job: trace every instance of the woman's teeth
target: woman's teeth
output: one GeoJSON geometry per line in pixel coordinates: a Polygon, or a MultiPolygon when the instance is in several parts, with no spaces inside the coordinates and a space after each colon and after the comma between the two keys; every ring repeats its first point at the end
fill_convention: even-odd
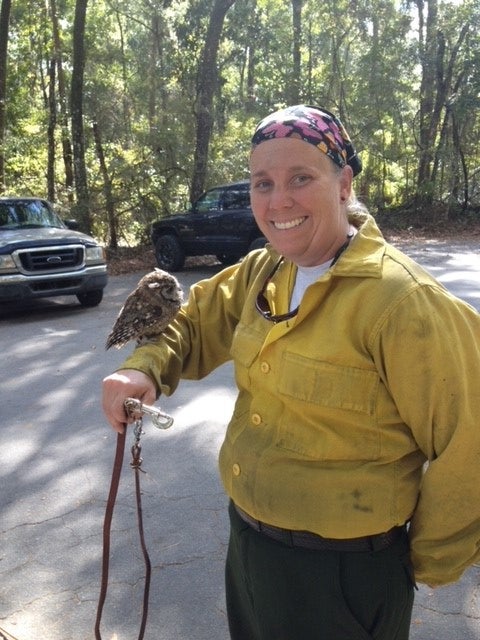
{"type": "Polygon", "coordinates": [[[275,228],[279,230],[286,230],[291,229],[298,226],[303,223],[306,218],[305,217],[301,217],[290,221],[285,222],[281,222],[275,221],[273,223],[275,228]]]}

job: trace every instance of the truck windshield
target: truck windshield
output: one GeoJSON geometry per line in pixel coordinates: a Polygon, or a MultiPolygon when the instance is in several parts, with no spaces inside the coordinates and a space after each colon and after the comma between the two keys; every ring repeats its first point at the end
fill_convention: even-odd
{"type": "Polygon", "coordinates": [[[40,200],[5,200],[0,202],[0,229],[15,229],[29,227],[49,227],[64,228],[65,226],[59,218],[46,203],[40,200]]]}

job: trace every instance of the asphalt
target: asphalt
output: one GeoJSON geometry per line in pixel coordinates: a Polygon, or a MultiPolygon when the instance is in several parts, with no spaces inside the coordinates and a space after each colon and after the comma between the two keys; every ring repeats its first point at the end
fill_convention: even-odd
{"type": "MultiPolygon", "coordinates": [[[[142,273],[111,278],[104,301],[97,309],[81,309],[72,298],[21,306],[5,305],[0,309],[2,356],[0,371],[1,407],[0,453],[1,463],[0,640],[92,640],[99,591],[103,519],[116,438],[104,419],[99,404],[100,380],[123,361],[126,351],[104,353],[103,342],[123,301],[142,273]]],[[[145,536],[152,563],[150,605],[145,640],[228,640],[223,588],[223,568],[228,532],[225,497],[218,479],[216,457],[235,396],[231,367],[225,365],[201,382],[183,382],[173,397],[162,400],[162,407],[173,415],[176,423],[169,431],[157,431],[146,419],[142,441],[142,481],[145,536]]],[[[132,471],[126,457],[112,530],[110,584],[102,625],[103,640],[131,640],[138,637],[143,586],[144,566],[137,532],[132,471]]],[[[417,594],[412,623],[411,640],[480,640],[480,567],[474,566],[454,585],[434,590],[421,586],[417,594]]],[[[458,295],[480,310],[480,243],[419,241],[402,246],[458,295]]],[[[185,286],[215,270],[185,270],[179,277],[185,286]]]]}

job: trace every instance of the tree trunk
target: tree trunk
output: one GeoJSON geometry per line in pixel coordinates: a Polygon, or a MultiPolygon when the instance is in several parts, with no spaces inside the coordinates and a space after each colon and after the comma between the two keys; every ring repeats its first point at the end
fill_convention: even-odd
{"type": "MultiPolygon", "coordinates": [[[[444,122],[448,122],[449,117],[449,112],[453,112],[451,108],[455,101],[455,96],[460,93],[465,75],[465,71],[463,67],[454,82],[454,71],[457,65],[457,60],[460,49],[464,42],[470,28],[470,24],[466,22],[461,29],[457,40],[455,44],[451,49],[450,59],[446,61],[446,50],[445,41],[443,33],[439,32],[438,36],[439,46],[437,73],[438,81],[437,95],[433,117],[437,130],[440,130],[440,122],[442,110],[445,110],[444,122]],[[448,63],[445,69],[445,62],[449,62],[448,63]]],[[[436,184],[438,167],[440,162],[441,150],[446,144],[446,137],[449,131],[448,126],[443,126],[440,131],[436,147],[435,155],[431,175],[432,184],[436,184]]]]}
{"type": "Polygon", "coordinates": [[[99,128],[97,123],[95,122],[92,127],[94,136],[97,156],[99,161],[100,169],[103,180],[103,187],[109,230],[109,249],[118,249],[118,242],[116,224],[115,208],[112,190],[112,182],[110,178],[106,164],[99,128]]]}
{"type": "Polygon", "coordinates": [[[256,52],[255,43],[251,43],[248,48],[247,69],[247,80],[246,82],[247,90],[246,109],[247,113],[252,113],[256,102],[256,52]]]}
{"type": "MultiPolygon", "coordinates": [[[[435,196],[435,185],[438,178],[438,171],[442,149],[446,147],[446,136],[448,132],[448,107],[450,98],[455,92],[453,86],[453,77],[460,49],[470,28],[468,21],[463,25],[455,44],[451,49],[450,56],[447,60],[447,48],[444,34],[438,27],[438,11],[437,0],[428,0],[428,8],[426,28],[420,20],[420,49],[422,68],[422,76],[420,94],[419,158],[417,180],[417,202],[423,206],[432,204],[435,196]],[[442,127],[442,113],[446,113],[442,127]]],[[[419,19],[422,13],[423,0],[416,0],[419,11],[419,19]]]]}
{"type": "Polygon", "coordinates": [[[149,87],[148,106],[148,116],[150,135],[155,135],[157,107],[157,87],[159,55],[162,49],[161,40],[160,22],[158,14],[154,13],[151,18],[151,44],[148,68],[149,87]]]}
{"type": "Polygon", "coordinates": [[[85,159],[85,148],[83,114],[83,86],[85,59],[84,36],[87,4],[88,0],[76,0],[75,14],[73,32],[73,60],[71,92],[72,129],[73,151],[73,161],[75,182],[76,202],[74,213],[83,232],[91,233],[91,224],[89,202],[89,197],[85,159]]]}
{"type": "Polygon", "coordinates": [[[55,202],[55,140],[56,118],[55,80],[55,59],[51,59],[48,72],[49,77],[48,92],[48,99],[49,117],[47,134],[48,146],[47,169],[47,188],[48,198],[50,202],[55,202]]]}
{"type": "MultiPolygon", "coordinates": [[[[460,137],[458,124],[455,117],[455,115],[452,111],[451,117],[452,121],[452,135],[454,146],[459,156],[463,181],[463,193],[462,210],[466,210],[469,202],[469,186],[468,169],[462,147],[461,137],[460,137]]],[[[449,216],[451,210],[449,205],[449,216]]]]}
{"type": "Polygon", "coordinates": [[[244,104],[246,114],[251,114],[255,112],[255,107],[257,99],[256,90],[257,43],[258,37],[259,22],[258,18],[257,1],[252,0],[249,11],[250,15],[248,26],[248,42],[245,53],[245,64],[242,72],[242,76],[240,98],[244,104]],[[243,91],[244,84],[243,79],[246,79],[245,91],[243,91]]]}
{"type": "Polygon", "coordinates": [[[6,184],[5,175],[5,153],[4,149],[5,135],[6,109],[6,88],[7,66],[7,53],[9,24],[11,5],[11,0],[2,0],[0,12],[0,193],[4,193],[6,184]]]}
{"type": "Polygon", "coordinates": [[[54,55],[56,63],[56,71],[58,87],[59,118],[60,122],[62,147],[62,152],[65,176],[65,185],[70,203],[73,203],[73,189],[74,185],[73,162],[72,146],[69,129],[67,95],[65,83],[65,76],[63,68],[63,60],[62,45],[58,20],[56,0],[50,0],[51,7],[52,27],[54,50],[54,55]]]}
{"type": "Polygon", "coordinates": [[[422,71],[420,92],[419,129],[419,159],[417,179],[417,191],[422,202],[428,203],[432,201],[433,195],[431,180],[431,172],[434,149],[436,128],[434,117],[435,95],[438,77],[436,71],[438,62],[437,57],[437,37],[438,5],[437,0],[427,0],[428,7],[426,24],[425,26],[423,12],[424,4],[423,0],[417,0],[419,23],[419,47],[422,71]]]}
{"type": "Polygon", "coordinates": [[[189,198],[192,202],[203,192],[204,188],[207,170],[208,151],[213,125],[213,98],[217,82],[217,72],[216,65],[218,49],[225,16],[229,8],[234,4],[235,0],[215,0],[211,14],[206,39],[199,71],[199,86],[196,119],[196,144],[195,149],[192,182],[189,198]]]}
{"type": "Polygon", "coordinates": [[[301,46],[302,24],[302,8],[303,0],[291,0],[292,9],[293,31],[292,56],[292,73],[290,76],[290,85],[287,89],[286,94],[289,98],[290,104],[298,104],[301,99],[301,93],[300,89],[301,85],[301,46]]]}
{"type": "Polygon", "coordinates": [[[127,67],[125,45],[124,31],[121,17],[118,11],[115,11],[119,33],[119,37],[121,56],[122,80],[123,84],[122,98],[123,114],[123,127],[125,134],[125,139],[129,145],[131,141],[131,133],[132,129],[131,124],[131,117],[129,100],[128,95],[128,74],[127,67]]]}

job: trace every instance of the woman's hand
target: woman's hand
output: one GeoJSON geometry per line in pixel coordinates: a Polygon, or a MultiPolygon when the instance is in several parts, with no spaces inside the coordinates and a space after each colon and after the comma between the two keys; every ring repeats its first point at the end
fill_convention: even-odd
{"type": "Polygon", "coordinates": [[[110,375],[103,380],[103,400],[102,404],[105,415],[115,431],[122,433],[126,424],[133,422],[133,419],[128,416],[124,404],[126,397],[136,398],[145,404],[152,404],[156,401],[157,393],[156,386],[150,377],[144,373],[137,370],[129,369],[124,369],[116,372],[110,375]]]}

